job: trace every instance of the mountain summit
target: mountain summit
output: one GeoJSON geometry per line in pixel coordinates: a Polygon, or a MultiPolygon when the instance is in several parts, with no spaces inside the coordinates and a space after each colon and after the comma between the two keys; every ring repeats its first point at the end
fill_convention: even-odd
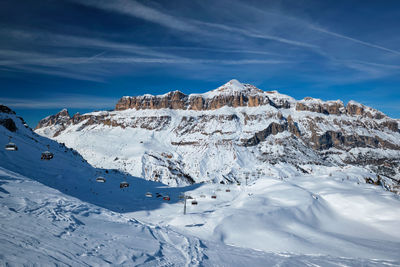
{"type": "Polygon", "coordinates": [[[263,91],[250,84],[243,84],[238,81],[239,80],[233,79],[232,80],[214,90],[211,91],[204,94],[202,94],[202,96],[207,97],[211,97],[221,95],[225,95],[244,94],[252,94],[263,93],[263,91]]]}
{"type": "Polygon", "coordinates": [[[80,152],[94,166],[120,169],[150,180],[160,181],[169,185],[180,185],[198,182],[239,183],[247,179],[255,179],[267,175],[283,178],[291,176],[310,174],[321,168],[325,168],[333,172],[340,172],[347,168],[359,168],[360,173],[370,172],[368,177],[364,177],[366,181],[381,185],[389,190],[398,191],[400,187],[400,134],[398,121],[387,116],[379,111],[350,100],[345,106],[341,100],[325,101],[309,97],[299,100],[275,91],[263,91],[250,84],[243,84],[234,79],[216,89],[202,94],[193,94],[187,95],[179,91],[156,96],[150,95],[123,97],[119,100],[114,111],[105,111],[74,115],[71,119],[64,111],[54,117],[50,116],[39,123],[36,132],[64,143],[80,152]]]}

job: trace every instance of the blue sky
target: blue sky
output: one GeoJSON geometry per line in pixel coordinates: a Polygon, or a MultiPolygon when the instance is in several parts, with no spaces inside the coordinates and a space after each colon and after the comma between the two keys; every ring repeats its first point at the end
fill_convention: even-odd
{"type": "Polygon", "coordinates": [[[310,96],[327,100],[341,99],[346,102],[352,99],[378,109],[395,118],[400,118],[400,1],[353,1],[349,0],[249,1],[221,0],[217,1],[201,0],[182,1],[86,0],[24,0],[20,1],[4,0],[0,2],[0,102],[13,108],[33,127],[40,119],[65,107],[69,109],[70,113],[113,108],[117,100],[123,95],[160,94],[173,90],[180,90],[186,93],[200,93],[213,89],[234,78],[245,83],[251,83],[264,90],[276,90],[299,99],[310,96]]]}

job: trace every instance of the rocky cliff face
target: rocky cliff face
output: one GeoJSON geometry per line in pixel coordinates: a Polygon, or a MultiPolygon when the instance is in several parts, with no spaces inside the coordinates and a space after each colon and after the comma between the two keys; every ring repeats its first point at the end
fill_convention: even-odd
{"type": "Polygon", "coordinates": [[[345,105],[340,101],[323,101],[318,99],[308,98],[299,101],[275,91],[265,92],[251,85],[233,80],[212,91],[202,94],[186,95],[178,91],[159,96],[146,95],[137,97],[124,97],[119,100],[114,111],[95,112],[71,117],[65,110],[53,116],[47,117],[38,124],[36,132],[61,141],[74,148],[87,157],[90,163],[104,167],[126,169],[133,174],[172,185],[206,181],[221,182],[233,182],[240,181],[250,175],[256,177],[276,170],[275,176],[283,177],[308,173],[319,166],[342,168],[350,165],[369,169],[374,177],[383,176],[387,186],[392,191],[400,179],[400,136],[398,120],[392,119],[380,112],[364,105],[351,101],[345,105]]]}
{"type": "Polygon", "coordinates": [[[39,121],[38,125],[35,127],[35,131],[37,129],[42,129],[46,128],[48,131],[45,135],[57,136],[60,132],[64,130],[66,126],[70,124],[72,120],[73,121],[67,109],[64,109],[54,115],[49,116],[39,121]]]}
{"type": "MultiPolygon", "coordinates": [[[[0,125],[12,132],[16,132],[18,129],[18,128],[13,120],[6,116],[0,116],[0,125]]],[[[0,115],[7,115],[5,114],[15,115],[16,113],[8,107],[3,105],[0,105],[0,115]]],[[[17,116],[17,117],[21,122],[25,128],[29,128],[30,129],[22,117],[17,116]]]]}
{"type": "Polygon", "coordinates": [[[135,97],[124,97],[119,100],[116,106],[116,110],[137,109],[162,109],[166,108],[170,109],[189,110],[213,110],[221,108],[225,106],[232,107],[254,107],[262,105],[276,105],[280,106],[286,103],[273,103],[265,92],[249,84],[240,84],[237,80],[233,80],[215,90],[205,94],[199,94],[187,95],[179,91],[171,92],[161,96],[147,95],[135,97]]]}
{"type": "Polygon", "coordinates": [[[297,102],[296,105],[296,111],[307,111],[320,113],[330,115],[328,114],[335,115],[343,115],[341,114],[352,116],[358,116],[367,117],[373,119],[381,119],[386,117],[383,113],[361,104],[354,101],[350,101],[345,107],[342,101],[339,100],[335,101],[322,101],[318,99],[314,99],[310,97],[306,97],[305,99],[297,102]]]}

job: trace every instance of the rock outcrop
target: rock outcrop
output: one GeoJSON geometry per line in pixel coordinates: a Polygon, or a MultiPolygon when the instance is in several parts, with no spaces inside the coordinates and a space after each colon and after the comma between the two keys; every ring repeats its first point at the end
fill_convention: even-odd
{"type": "MultiPolygon", "coordinates": [[[[0,121],[0,125],[4,127],[8,130],[12,132],[16,132],[17,131],[17,127],[15,123],[12,119],[6,117],[0,116],[0,121]]],[[[8,107],[3,105],[0,105],[0,114],[1,116],[1,113],[7,114],[11,114],[15,115],[15,112],[8,107]]]]}
{"type": "Polygon", "coordinates": [[[344,106],[342,101],[327,101],[325,102],[319,99],[315,99],[308,97],[307,97],[302,100],[296,103],[296,110],[299,111],[307,111],[320,113],[330,115],[328,114],[339,115],[346,113],[344,106]]]}
{"type": "Polygon", "coordinates": [[[269,104],[275,106],[288,107],[287,103],[273,103],[266,94],[265,92],[249,84],[240,84],[237,80],[233,80],[213,91],[203,94],[197,94],[187,95],[179,91],[171,92],[161,96],[147,95],[135,97],[124,97],[120,99],[116,105],[115,109],[118,110],[134,109],[138,110],[143,109],[162,109],[197,110],[213,110],[221,108],[225,106],[234,107],[254,107],[269,104]]]}
{"type": "Polygon", "coordinates": [[[63,125],[69,123],[71,117],[69,114],[67,109],[64,109],[54,115],[49,116],[39,121],[39,122],[35,129],[37,129],[53,125],[63,125]]]}
{"type": "Polygon", "coordinates": [[[8,107],[0,104],[0,113],[13,114],[15,114],[15,112],[8,107]]]}
{"type": "Polygon", "coordinates": [[[12,132],[16,132],[17,128],[13,120],[8,118],[6,119],[0,119],[0,125],[4,126],[7,129],[12,132]]]}
{"type": "Polygon", "coordinates": [[[345,107],[343,102],[339,100],[335,101],[323,101],[319,99],[315,99],[310,97],[307,97],[302,100],[296,103],[296,111],[307,111],[325,114],[328,115],[341,115],[343,114],[351,116],[356,116],[367,117],[373,119],[382,119],[386,117],[383,113],[369,107],[363,105],[354,101],[350,101],[345,107]]]}
{"type": "Polygon", "coordinates": [[[383,113],[369,107],[367,107],[361,104],[354,101],[351,101],[347,104],[346,108],[346,112],[350,115],[365,116],[369,118],[376,119],[381,119],[385,117],[385,116],[383,113]]]}

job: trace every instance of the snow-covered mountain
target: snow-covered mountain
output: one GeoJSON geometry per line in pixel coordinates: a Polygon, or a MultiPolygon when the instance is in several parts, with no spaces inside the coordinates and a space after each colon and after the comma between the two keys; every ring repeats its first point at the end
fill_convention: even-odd
{"type": "MultiPolygon", "coordinates": [[[[17,152],[0,149],[0,265],[117,266],[283,266],[399,266],[400,234],[398,224],[400,217],[399,197],[381,187],[363,182],[370,172],[366,169],[351,165],[344,167],[317,165],[313,166],[313,173],[287,178],[255,172],[257,179],[250,174],[248,185],[203,183],[182,187],[168,187],[160,183],[135,177],[109,169],[97,169],[87,163],[79,153],[59,143],[36,134],[10,109],[0,105],[0,143],[6,145],[10,140],[18,146],[17,152]],[[178,197],[183,192],[198,203],[192,206],[192,200],[188,200],[187,214],[183,215],[183,206],[178,197]],[[55,155],[51,161],[40,160],[40,155],[45,150],[49,150],[55,155]],[[120,189],[119,184],[122,180],[131,183],[128,188],[120,189]],[[170,196],[170,202],[156,197],[157,193],[170,196]],[[98,175],[107,178],[105,183],[96,183],[98,175]],[[145,192],[151,192],[153,197],[146,197],[145,192]]],[[[277,173],[278,167],[290,166],[279,163],[269,168],[277,173]]]]}
{"type": "MultiPolygon", "coordinates": [[[[192,190],[197,186],[186,188],[167,188],[162,184],[124,175],[114,170],[94,169],[77,152],[49,139],[37,135],[8,107],[0,105],[0,143],[4,145],[11,141],[17,145],[17,151],[0,150],[0,265],[5,266],[199,266],[243,265],[247,264],[260,266],[264,263],[284,262],[302,265],[309,261],[316,262],[332,261],[327,257],[322,258],[309,256],[281,255],[228,246],[221,243],[202,241],[195,237],[181,234],[173,229],[165,227],[161,228],[150,223],[141,222],[127,215],[134,211],[159,209],[163,205],[162,200],[154,198],[150,199],[145,197],[145,192],[160,192],[171,196],[170,205],[177,204],[179,193],[192,190]],[[49,150],[55,155],[51,161],[44,161],[39,158],[44,150],[49,150]],[[123,189],[118,188],[120,181],[130,182],[130,187],[123,189]],[[101,176],[106,178],[106,183],[96,183],[96,177],[101,176]]],[[[379,262],[364,260],[375,265],[379,262]]],[[[349,262],[354,260],[343,260],[349,262]]]]}
{"type": "Polygon", "coordinates": [[[342,101],[325,101],[308,97],[300,101],[274,91],[263,91],[249,84],[243,84],[233,79],[224,85],[207,93],[186,95],[177,91],[158,96],[146,95],[135,97],[122,97],[118,102],[114,111],[101,111],[75,115],[71,117],[66,110],[41,120],[35,129],[37,133],[64,143],[80,152],[89,163],[98,167],[120,169],[149,180],[160,181],[169,185],[183,185],[197,182],[234,183],[269,175],[281,178],[305,174],[312,174],[318,165],[340,170],[356,165],[371,172],[365,178],[367,182],[382,184],[389,190],[398,192],[400,177],[400,134],[398,120],[390,118],[381,112],[353,101],[344,105],[342,101]]]}

